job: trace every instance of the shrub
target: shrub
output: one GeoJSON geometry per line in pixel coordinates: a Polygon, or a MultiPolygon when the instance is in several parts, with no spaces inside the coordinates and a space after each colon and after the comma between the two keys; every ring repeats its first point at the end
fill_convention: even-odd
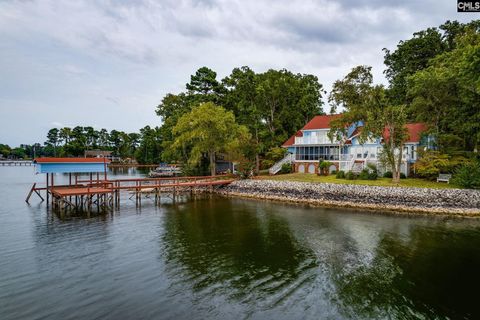
{"type": "Polygon", "coordinates": [[[404,173],[400,173],[400,179],[406,179],[406,175],[404,173]]]}
{"type": "Polygon", "coordinates": [[[281,168],[280,173],[283,174],[291,173],[293,171],[292,169],[292,165],[289,163],[284,163],[281,168]]]}
{"type": "Polygon", "coordinates": [[[329,167],[333,164],[332,162],[320,160],[319,163],[319,167],[318,165],[319,170],[318,170],[320,174],[322,174],[326,176],[329,174],[329,167]]]}
{"type": "Polygon", "coordinates": [[[360,173],[358,177],[358,179],[363,180],[368,180],[369,174],[369,170],[366,168],[364,168],[360,173]]]}
{"type": "Polygon", "coordinates": [[[345,179],[345,172],[341,170],[337,172],[336,175],[336,179],[345,179]]]}
{"type": "Polygon", "coordinates": [[[471,189],[480,189],[480,163],[468,163],[470,164],[465,164],[458,168],[455,172],[452,179],[452,183],[461,187],[471,189]]]}
{"type": "Polygon", "coordinates": [[[436,179],[440,173],[452,173],[463,164],[467,162],[467,158],[460,154],[452,155],[447,154],[443,154],[437,151],[427,150],[429,151],[419,151],[419,159],[414,165],[415,171],[417,176],[424,178],[432,180],[436,179]]]}
{"type": "Polygon", "coordinates": [[[393,173],[390,171],[386,171],[383,175],[384,178],[393,178],[393,173]]]}
{"type": "Polygon", "coordinates": [[[248,159],[242,159],[239,163],[236,168],[237,172],[236,173],[239,178],[244,179],[250,179],[254,174],[255,162],[247,160],[248,159]]]}
{"type": "Polygon", "coordinates": [[[345,174],[345,178],[348,180],[355,180],[356,178],[356,176],[354,172],[350,171],[349,171],[345,174]]]}
{"type": "Polygon", "coordinates": [[[336,174],[338,172],[336,170],[332,170],[331,174],[336,174]]]}
{"type": "Polygon", "coordinates": [[[367,165],[368,174],[367,179],[370,180],[376,180],[378,177],[378,171],[376,165],[370,163],[368,164],[367,165]]]}

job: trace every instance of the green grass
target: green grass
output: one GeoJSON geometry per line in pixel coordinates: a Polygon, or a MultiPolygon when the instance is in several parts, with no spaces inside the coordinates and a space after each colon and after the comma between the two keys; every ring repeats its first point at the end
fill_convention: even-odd
{"type": "Polygon", "coordinates": [[[442,182],[438,183],[434,181],[430,181],[422,179],[414,178],[401,179],[399,184],[392,183],[392,179],[388,178],[379,178],[376,180],[356,180],[336,179],[335,175],[323,176],[318,176],[314,174],[290,173],[292,174],[281,174],[273,176],[260,176],[259,179],[263,179],[283,181],[311,182],[314,183],[331,183],[344,184],[365,185],[378,186],[409,187],[432,188],[439,189],[456,188],[456,186],[442,182]]]}

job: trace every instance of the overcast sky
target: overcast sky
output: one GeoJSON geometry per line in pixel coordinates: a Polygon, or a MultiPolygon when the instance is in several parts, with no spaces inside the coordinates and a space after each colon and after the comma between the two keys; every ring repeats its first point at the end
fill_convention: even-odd
{"type": "Polygon", "coordinates": [[[216,71],[220,80],[235,67],[248,65],[257,72],[273,69],[286,68],[294,72],[315,74],[328,90],[333,81],[342,77],[354,66],[364,64],[374,66],[375,81],[385,83],[382,47],[394,48],[399,40],[409,38],[413,32],[451,20],[469,21],[480,17],[474,13],[456,14],[456,0],[395,1],[391,0],[339,0],[335,1],[279,0],[264,1],[256,0],[225,1],[207,0],[110,1],[76,0],[7,1],[3,0],[0,5],[0,142],[15,146],[21,143],[44,142],[47,130],[53,127],[82,125],[133,132],[146,125],[160,125],[160,120],[153,112],[165,93],[182,91],[191,74],[200,67],[207,66],[216,71]]]}

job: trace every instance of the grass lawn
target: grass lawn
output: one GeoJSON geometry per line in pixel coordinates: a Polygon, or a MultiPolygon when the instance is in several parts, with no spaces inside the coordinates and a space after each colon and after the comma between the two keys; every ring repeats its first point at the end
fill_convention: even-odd
{"type": "Polygon", "coordinates": [[[436,183],[438,182],[414,178],[401,179],[400,184],[394,184],[390,178],[379,178],[376,180],[356,180],[336,179],[335,175],[323,176],[318,176],[314,174],[303,173],[293,173],[289,174],[281,174],[273,176],[259,176],[258,179],[285,181],[311,182],[314,183],[327,183],[348,184],[363,185],[382,186],[405,187],[410,187],[433,188],[439,189],[450,188],[455,188],[457,187],[444,182],[436,183]]]}

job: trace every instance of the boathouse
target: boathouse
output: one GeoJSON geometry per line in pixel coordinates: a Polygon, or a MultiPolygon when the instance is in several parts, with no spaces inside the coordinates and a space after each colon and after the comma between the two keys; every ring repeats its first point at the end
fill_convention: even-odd
{"type": "Polygon", "coordinates": [[[48,174],[53,173],[99,173],[103,172],[105,175],[107,170],[107,166],[110,160],[103,158],[37,158],[33,161],[36,168],[36,173],[44,173],[48,174]]]}

